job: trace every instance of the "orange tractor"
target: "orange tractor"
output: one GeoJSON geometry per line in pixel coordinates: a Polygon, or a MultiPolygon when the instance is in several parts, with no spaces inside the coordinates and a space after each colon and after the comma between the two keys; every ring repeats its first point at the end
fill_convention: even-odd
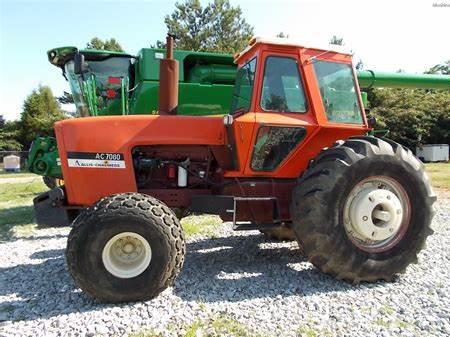
{"type": "MultiPolygon", "coordinates": [[[[351,282],[390,280],[416,259],[429,233],[435,198],[422,164],[409,150],[390,140],[367,136],[373,122],[365,113],[351,55],[334,51],[253,39],[245,50],[235,56],[238,69],[230,114],[224,116],[176,116],[178,65],[172,58],[173,39],[168,36],[166,57],[160,65],[159,115],[109,116],[66,120],[54,124],[65,185],[38,196],[34,202],[38,223],[73,222],[66,253],[69,270],[79,287],[94,298],[109,302],[131,301],[152,298],[172,284],[182,268],[185,252],[185,238],[174,210],[218,214],[226,221],[232,221],[235,229],[258,229],[262,231],[293,232],[309,261],[326,274],[351,282]]],[[[83,58],[77,57],[74,71],[83,74],[83,58]]]]}

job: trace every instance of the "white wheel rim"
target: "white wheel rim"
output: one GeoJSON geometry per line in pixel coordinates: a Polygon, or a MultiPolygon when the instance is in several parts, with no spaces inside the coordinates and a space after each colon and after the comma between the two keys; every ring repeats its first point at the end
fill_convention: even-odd
{"type": "Polygon", "coordinates": [[[344,209],[344,225],[347,235],[355,245],[364,250],[370,252],[380,252],[385,251],[393,247],[403,236],[407,229],[410,217],[410,204],[408,196],[405,190],[398,182],[391,178],[383,176],[374,176],[366,179],[358,183],[352,190],[347,198],[344,209]]]}
{"type": "Polygon", "coordinates": [[[122,278],[131,278],[139,275],[146,270],[150,263],[152,256],[151,248],[147,240],[139,234],[132,232],[123,232],[116,235],[109,240],[104,247],[102,253],[102,260],[104,265],[108,272],[117,277],[122,278]]]}

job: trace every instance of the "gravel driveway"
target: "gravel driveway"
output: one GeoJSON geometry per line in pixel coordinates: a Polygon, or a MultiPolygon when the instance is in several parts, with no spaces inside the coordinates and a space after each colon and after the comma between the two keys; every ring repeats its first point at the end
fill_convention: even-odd
{"type": "Polygon", "coordinates": [[[314,336],[450,336],[450,198],[441,191],[433,226],[435,234],[428,239],[428,247],[419,255],[419,264],[409,267],[406,274],[393,283],[381,283],[352,286],[321,274],[299,254],[295,243],[281,243],[267,242],[257,231],[234,232],[225,224],[216,239],[198,238],[189,242],[185,266],[174,287],[168,289],[154,300],[139,303],[120,305],[97,304],[75,288],[66,268],[64,257],[64,250],[68,229],[38,229],[32,236],[0,244],[0,336],[64,336],[127,335],[134,332],[149,330],[175,336],[184,334],[187,325],[220,316],[237,320],[250,330],[265,336],[295,336],[299,335],[314,336]]]}

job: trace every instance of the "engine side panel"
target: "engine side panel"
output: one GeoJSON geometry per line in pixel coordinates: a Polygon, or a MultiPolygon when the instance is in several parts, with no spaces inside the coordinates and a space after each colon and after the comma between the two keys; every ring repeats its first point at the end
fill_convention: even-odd
{"type": "Polygon", "coordinates": [[[61,164],[67,192],[68,202],[72,205],[90,205],[107,195],[125,192],[136,192],[137,188],[133,166],[132,151],[134,147],[142,145],[192,145],[199,144],[215,146],[225,145],[225,137],[222,117],[159,116],[109,116],[107,117],[95,117],[67,120],[56,123],[55,127],[61,164]]]}

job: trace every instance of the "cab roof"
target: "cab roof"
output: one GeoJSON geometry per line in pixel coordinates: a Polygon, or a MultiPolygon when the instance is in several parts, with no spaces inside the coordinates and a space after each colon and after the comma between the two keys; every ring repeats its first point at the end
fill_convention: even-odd
{"type": "Polygon", "coordinates": [[[326,46],[312,46],[304,41],[298,41],[294,39],[286,38],[271,38],[257,37],[253,37],[249,42],[247,47],[242,51],[234,55],[234,60],[236,64],[240,58],[252,49],[261,44],[281,46],[294,47],[298,48],[313,49],[322,51],[327,52],[333,52],[347,55],[351,55],[351,52],[346,47],[338,45],[334,45],[330,44],[326,46]]]}
{"type": "Polygon", "coordinates": [[[47,52],[48,59],[50,63],[58,67],[63,68],[65,64],[72,59],[77,52],[79,52],[84,55],[87,60],[102,60],[111,57],[115,56],[122,57],[135,57],[131,55],[124,52],[90,49],[84,49],[78,50],[78,48],[71,46],[66,46],[52,49],[47,52]]]}

